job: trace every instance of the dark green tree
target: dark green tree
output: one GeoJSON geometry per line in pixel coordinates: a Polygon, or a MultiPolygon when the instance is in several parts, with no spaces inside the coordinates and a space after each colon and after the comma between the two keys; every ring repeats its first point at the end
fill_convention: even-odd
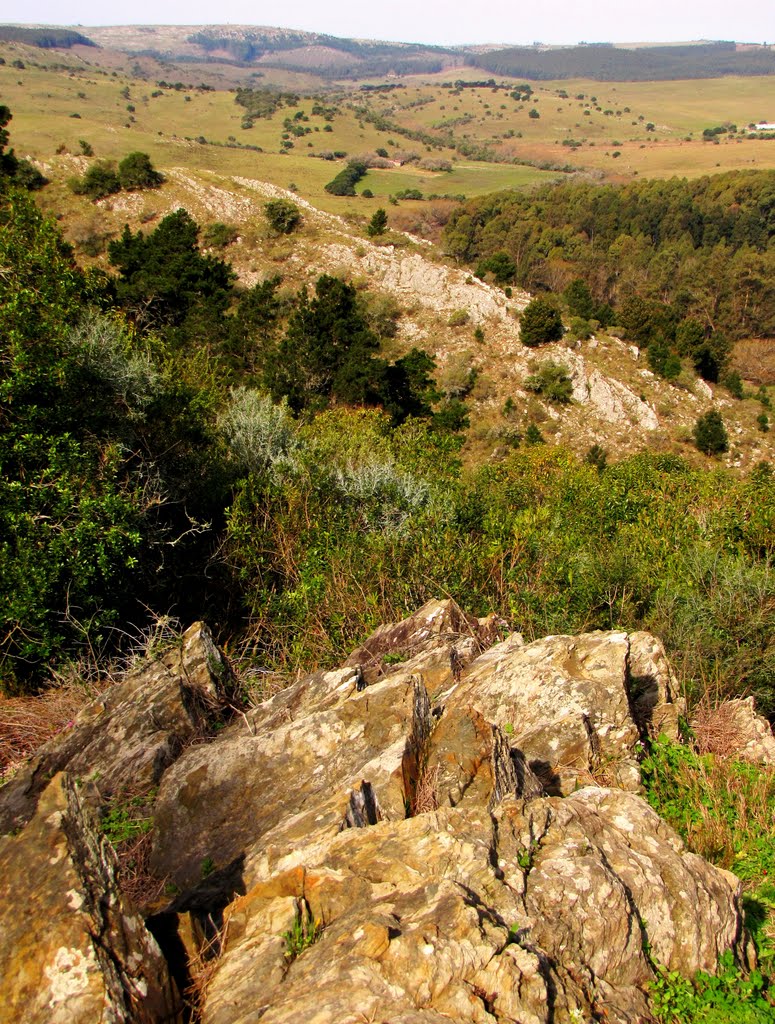
{"type": "Polygon", "coordinates": [[[490,272],[498,284],[505,284],[514,279],[517,268],[511,257],[503,250],[479,262],[475,272],[477,277],[483,278],[490,272]]]}
{"type": "Polygon", "coordinates": [[[5,105],[0,105],[0,177],[13,178],[18,165],[18,161],[14,153],[13,149],[6,149],[10,138],[10,134],[6,127],[12,119],[12,114],[9,108],[5,105]]]}
{"type": "Polygon", "coordinates": [[[530,423],[525,434],[525,443],[529,446],[534,446],[544,444],[545,440],[543,434],[535,423],[530,423]]]}
{"type": "Polygon", "coordinates": [[[588,320],[593,318],[595,314],[595,304],[588,286],[582,279],[577,278],[566,287],[563,293],[563,297],[567,304],[569,313],[573,316],[577,316],[588,320]]]}
{"type": "Polygon", "coordinates": [[[379,208],[372,217],[367,228],[367,234],[371,237],[376,237],[382,235],[386,231],[388,224],[388,220],[386,212],[383,208],[379,208]]]}
{"type": "Polygon", "coordinates": [[[385,410],[391,414],[393,424],[397,425],[410,417],[419,418],[429,418],[432,414],[432,405],[440,398],[432,375],[436,365],[435,360],[426,351],[414,348],[406,356],[387,366],[384,372],[381,400],[385,410]]]}
{"type": "Polygon", "coordinates": [[[164,180],[163,175],[154,169],[149,156],[141,152],[132,152],[122,159],[118,166],[118,179],[122,190],[131,191],[156,188],[160,186],[164,180]]]}
{"type": "Polygon", "coordinates": [[[110,263],[119,270],[120,275],[116,287],[118,301],[129,310],[135,322],[142,326],[180,327],[186,319],[202,313],[211,314],[207,319],[217,324],[229,302],[234,275],[227,263],[211,255],[203,255],[198,248],[199,227],[186,210],[180,209],[165,217],[151,234],[146,237],[141,230],[134,234],[126,225],[120,239],[110,243],[108,249],[110,263]]]}
{"type": "Polygon", "coordinates": [[[299,411],[309,405],[323,404],[331,397],[350,402],[376,404],[379,400],[384,362],[372,360],[372,355],[378,347],[378,339],[372,331],[359,307],[355,288],[338,278],[323,274],[316,283],[313,299],[304,290],[289,321],[287,330],[267,370],[267,384],[275,400],[286,396],[292,409],[299,411]]]}
{"type": "Polygon", "coordinates": [[[530,302],[522,313],[520,320],[520,336],[523,344],[532,347],[551,342],[560,340],[564,333],[561,316],[553,304],[545,299],[538,298],[530,302]]]}
{"type": "Polygon", "coordinates": [[[13,150],[6,150],[10,135],[6,127],[13,117],[10,110],[6,105],[0,105],[0,185],[5,179],[22,188],[29,190],[37,190],[47,183],[47,179],[28,160],[17,158],[13,150]]]}
{"type": "Polygon", "coordinates": [[[289,200],[280,198],[267,202],[264,207],[265,215],[272,231],[276,234],[291,234],[301,221],[301,212],[297,204],[289,200]]]}
{"type": "Polygon", "coordinates": [[[728,435],[720,413],[713,409],[697,419],[694,429],[694,438],[697,449],[707,455],[716,455],[728,451],[729,446],[728,435]]]}

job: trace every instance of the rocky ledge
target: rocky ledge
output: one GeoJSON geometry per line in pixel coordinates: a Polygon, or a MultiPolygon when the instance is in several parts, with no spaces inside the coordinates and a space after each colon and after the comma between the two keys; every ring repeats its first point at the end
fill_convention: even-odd
{"type": "Polygon", "coordinates": [[[744,966],[752,956],[742,922],[739,880],[691,853],[640,796],[639,757],[643,740],[659,732],[675,736],[682,707],[661,642],[646,633],[602,632],[525,642],[493,617],[475,620],[449,601],[432,602],[406,621],[379,629],[340,669],[305,676],[252,710],[235,711],[228,666],[201,623],[186,632],[179,648],[107,692],[0,791],[0,820],[8,834],[0,840],[0,973],[6,981],[0,1022],[202,1021],[206,1024],[351,1024],[368,1021],[396,1024],[605,1021],[634,1023],[649,1019],[647,990],[657,964],[689,974],[713,969],[726,949],[744,966]],[[99,815],[130,791],[153,807],[144,872],[155,881],[132,903],[116,882],[117,858],[100,830],[99,815]]]}

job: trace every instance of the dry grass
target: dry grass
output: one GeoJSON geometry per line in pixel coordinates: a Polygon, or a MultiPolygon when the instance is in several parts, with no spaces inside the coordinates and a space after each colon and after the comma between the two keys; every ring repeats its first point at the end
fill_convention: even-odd
{"type": "Polygon", "coordinates": [[[722,759],[734,756],[740,749],[741,743],[734,710],[727,702],[716,703],[706,694],[694,710],[693,727],[697,749],[700,754],[712,754],[722,759]]]}
{"type": "Polygon", "coordinates": [[[438,809],[438,788],[439,766],[435,765],[431,767],[425,766],[417,782],[411,809],[413,816],[434,811],[438,809]]]}
{"type": "Polygon", "coordinates": [[[228,930],[228,920],[222,929],[218,929],[211,917],[212,935],[202,943],[189,959],[188,966],[191,981],[184,994],[185,999],[194,1020],[201,1020],[206,1002],[207,991],[225,948],[228,930]]]}
{"type": "Polygon", "coordinates": [[[56,677],[48,689],[36,696],[0,699],[0,785],[10,779],[19,767],[36,749],[71,726],[78,713],[113,680],[107,676],[99,677],[92,672],[80,673],[78,667],[72,667],[56,677]]]}
{"type": "Polygon", "coordinates": [[[119,844],[114,847],[119,866],[118,879],[120,889],[136,907],[143,909],[151,906],[159,900],[164,893],[167,880],[158,878],[150,868],[150,856],[152,844],[152,832],[149,831],[119,844]]]}

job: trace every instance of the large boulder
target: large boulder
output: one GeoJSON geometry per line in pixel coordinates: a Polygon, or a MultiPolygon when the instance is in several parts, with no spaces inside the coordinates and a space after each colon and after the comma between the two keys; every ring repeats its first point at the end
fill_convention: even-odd
{"type": "Polygon", "coordinates": [[[12,1024],[96,1024],[100,1021],[131,1024],[162,1024],[179,1020],[179,1000],[160,950],[139,916],[122,898],[115,883],[116,863],[112,849],[100,834],[96,818],[72,778],[59,773],[42,793],[36,814],[18,835],[0,837],[0,975],[3,979],[3,997],[0,1001],[0,1023],[12,1024]]]}
{"type": "Polygon", "coordinates": [[[589,787],[569,797],[522,801],[509,795],[487,812],[495,791],[482,789],[479,799],[406,819],[341,832],[322,850],[311,844],[299,867],[267,876],[227,909],[224,951],[206,988],[205,1024],[234,1024],[258,1017],[272,1024],[288,1024],[300,1020],[328,1024],[367,1019],[409,1022],[490,1022],[494,1019],[532,1024],[601,1018],[634,1024],[648,1017],[646,986],[653,978],[652,957],[680,970],[714,969],[720,951],[740,948],[739,882],[689,853],[671,830],[634,794],[589,787]],[[294,945],[291,937],[304,921],[309,921],[308,941],[294,945]]]}
{"type": "Polygon", "coordinates": [[[440,694],[440,700],[448,709],[476,707],[486,719],[500,726],[542,779],[548,793],[567,794],[591,781],[634,791],[640,790],[639,760],[642,741],[657,714],[662,721],[668,718],[667,707],[683,710],[675,695],[661,643],[647,634],[612,631],[569,636],[550,636],[526,645],[518,633],[486,651],[467,668],[461,679],[440,694]]]}
{"type": "MultiPolygon", "coordinates": [[[[549,637],[528,644],[516,633],[502,640],[502,622],[469,618],[451,601],[431,602],[405,622],[380,629],[338,669],[306,676],[208,736],[208,742],[176,745],[172,756],[143,756],[176,732],[152,730],[155,703],[172,676],[197,710],[190,727],[222,700],[217,664],[200,643],[201,684],[191,696],[190,670],[167,668],[154,683],[116,694],[97,717],[109,737],[127,737],[126,753],[86,730],[88,758],[70,749],[69,764],[96,765],[112,749],[120,765],[107,777],[117,789],[132,764],[142,778],[158,780],[150,865],[167,890],[154,905],[153,931],[172,953],[181,987],[197,991],[196,1013],[204,1024],[296,1024],[346,1024],[381,1019],[402,1024],[491,1024],[495,1020],[537,1024],[606,1019],[611,1024],[638,1024],[649,1017],[648,989],[657,962],[686,973],[714,969],[721,953],[730,949],[741,964],[749,963],[737,878],[692,854],[640,797],[640,744],[651,735],[676,728],[683,709],[662,645],[648,634],[617,631],[549,637]],[[142,745],[124,731],[123,718],[136,723],[142,745]]],[[[17,839],[6,838],[0,854],[36,830],[55,827],[45,791],[39,813],[17,839]]],[[[55,855],[49,881],[61,902],[73,887],[55,855]]],[[[112,974],[95,970],[83,992],[117,991],[112,974]]],[[[153,948],[143,948],[157,992],[164,989],[153,948]]],[[[7,865],[8,886],[18,885],[22,867],[19,853],[7,865]]],[[[122,987],[132,992],[133,975],[116,966],[122,987]]],[[[172,999],[152,1011],[163,1021],[172,999]]],[[[111,919],[106,932],[122,935],[121,926],[111,919]]]]}
{"type": "Polygon", "coordinates": [[[250,885],[259,875],[293,866],[308,843],[323,843],[366,813],[376,820],[403,818],[419,773],[419,761],[431,728],[430,700],[421,682],[417,677],[389,679],[359,691],[352,668],[315,677],[311,684],[319,688],[320,704],[292,718],[278,712],[267,717],[259,729],[249,719],[236,723],[209,745],[190,748],[164,775],[154,810],[154,844],[151,861],[154,871],[184,891],[196,888],[207,864],[206,874],[225,871],[229,884],[250,885]]]}
{"type": "Polygon", "coordinates": [[[193,739],[207,732],[211,721],[221,711],[230,670],[205,624],[196,623],[183,634],[180,643],[157,659],[144,664],[84,708],[65,731],[40,748],[14,778],[0,790],[0,833],[17,829],[32,817],[39,795],[53,775],[65,769],[76,778],[95,781],[104,800],[123,790],[146,792],[158,783],[164,771],[193,739]]]}

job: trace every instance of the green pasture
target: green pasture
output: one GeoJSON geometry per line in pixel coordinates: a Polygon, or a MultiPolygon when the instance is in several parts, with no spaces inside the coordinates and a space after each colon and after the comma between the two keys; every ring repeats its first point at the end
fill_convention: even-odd
{"type": "MultiPolygon", "coordinates": [[[[96,158],[118,160],[135,149],[147,152],[159,169],[181,167],[223,175],[259,178],[287,188],[291,184],[321,208],[337,213],[364,212],[402,189],[416,188],[425,194],[476,195],[499,189],[527,187],[555,174],[509,160],[600,172],[607,178],[691,176],[733,169],[775,167],[775,143],[721,135],[718,145],[701,141],[702,129],[729,122],[739,127],[772,115],[773,78],[718,78],[705,81],[604,83],[581,80],[533,83],[534,96],[519,102],[504,91],[487,88],[454,90],[440,82],[487,77],[470,69],[403,80],[405,87],[386,93],[362,93],[357,87],[329,89],[326,93],[299,90],[299,105],[279,108],[271,118],[256,119],[251,128],[242,128],[245,112],[228,88],[210,91],[158,89],[157,80],[201,81],[199,66],[168,68],[146,59],[130,75],[107,62],[109,54],[42,51],[11,44],[0,44],[0,100],[13,110],[12,139],[17,153],[42,161],[51,180],[64,180],[76,171],[81,138],[92,146],[96,158]],[[420,156],[440,157],[453,163],[452,173],[423,172],[416,164],[370,172],[358,187],[374,191],[375,201],[329,196],[324,187],[342,167],[342,160],[322,160],[320,152],[344,152],[349,159],[377,150],[413,150],[420,156]],[[354,110],[364,106],[406,130],[434,134],[439,125],[451,127],[455,143],[490,148],[498,162],[472,161],[451,148],[433,149],[396,131],[381,131],[354,110]],[[311,112],[316,99],[338,110],[330,123],[311,112]],[[286,118],[310,131],[284,140],[286,118]],[[578,148],[562,144],[564,139],[582,143],[578,148]],[[24,70],[12,66],[17,58],[26,63],[24,70]]],[[[258,88],[266,79],[252,79],[258,88]]]]}

